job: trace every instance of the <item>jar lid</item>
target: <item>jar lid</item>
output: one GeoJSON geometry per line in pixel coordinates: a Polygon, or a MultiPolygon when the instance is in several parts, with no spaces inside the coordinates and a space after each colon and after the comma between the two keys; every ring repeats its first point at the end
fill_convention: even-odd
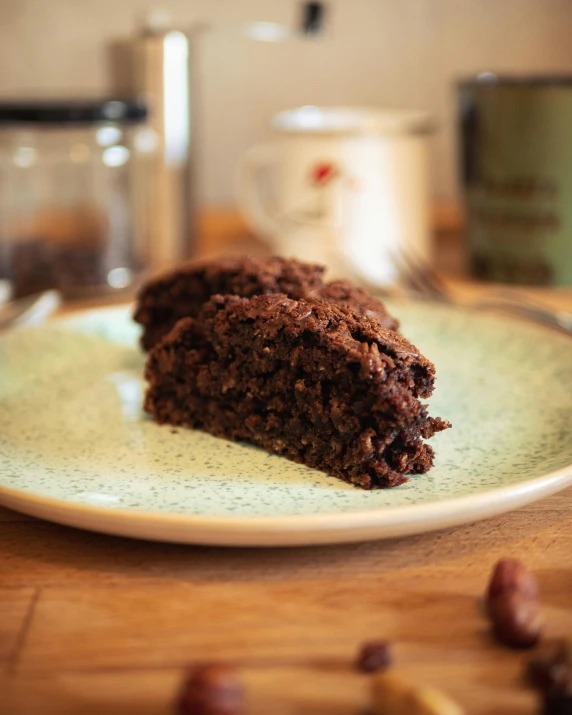
{"type": "Polygon", "coordinates": [[[572,85],[572,74],[499,74],[492,72],[483,72],[473,77],[461,78],[458,82],[458,87],[465,88],[480,86],[489,86],[493,87],[504,86],[531,87],[568,87],[572,85]]]}
{"type": "Polygon", "coordinates": [[[24,123],[29,124],[84,124],[104,122],[138,122],[144,120],[147,116],[147,106],[138,99],[82,99],[80,100],[16,100],[0,101],[0,124],[24,123]]]}

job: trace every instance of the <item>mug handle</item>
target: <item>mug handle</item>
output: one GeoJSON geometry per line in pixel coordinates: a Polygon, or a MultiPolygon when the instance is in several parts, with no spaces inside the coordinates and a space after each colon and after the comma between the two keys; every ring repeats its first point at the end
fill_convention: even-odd
{"type": "Polygon", "coordinates": [[[271,209],[263,200],[260,189],[260,175],[264,169],[276,167],[277,159],[276,145],[268,144],[253,145],[246,153],[239,164],[236,174],[235,192],[239,208],[249,228],[263,239],[272,244],[281,232],[282,228],[271,209]]]}

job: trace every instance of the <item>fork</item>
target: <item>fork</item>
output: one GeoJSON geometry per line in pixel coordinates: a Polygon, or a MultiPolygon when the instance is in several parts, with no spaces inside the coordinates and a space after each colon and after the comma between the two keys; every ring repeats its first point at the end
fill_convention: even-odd
{"type": "Polygon", "coordinates": [[[7,302],[7,303],[0,305],[0,331],[11,327],[39,325],[43,322],[53,313],[57,310],[61,303],[61,296],[59,292],[55,290],[48,290],[41,293],[35,294],[7,302]]]}
{"type": "Polygon", "coordinates": [[[521,294],[515,294],[499,289],[484,297],[474,300],[460,300],[452,294],[447,286],[436,271],[423,259],[402,249],[393,254],[400,282],[407,290],[411,294],[418,298],[434,300],[443,303],[467,306],[478,309],[488,309],[499,310],[511,313],[559,330],[572,336],[572,313],[564,310],[553,310],[521,294]]]}

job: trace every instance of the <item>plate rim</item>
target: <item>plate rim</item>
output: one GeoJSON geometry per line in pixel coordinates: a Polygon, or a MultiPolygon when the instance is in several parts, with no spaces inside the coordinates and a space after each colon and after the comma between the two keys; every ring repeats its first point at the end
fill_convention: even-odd
{"type": "Polygon", "coordinates": [[[375,509],[313,514],[297,514],[278,516],[257,516],[179,514],[98,506],[46,496],[0,485],[0,503],[8,507],[14,504],[24,513],[71,526],[79,526],[88,523],[88,529],[105,533],[181,543],[247,546],[307,545],[319,543],[337,543],[405,536],[472,522],[506,512],[558,492],[572,485],[572,463],[557,470],[526,481],[495,488],[474,494],[421,504],[395,507],[387,506],[375,509]],[[112,530],[95,522],[103,517],[111,522],[112,530]],[[47,509],[60,517],[55,519],[45,515],[47,509]],[[266,538],[269,543],[259,543],[260,538],[266,538]]]}
{"type": "MultiPolygon", "coordinates": [[[[572,462],[565,466],[533,478],[465,495],[417,504],[314,514],[264,515],[209,515],[107,507],[52,497],[0,484],[0,504],[27,514],[58,523],[110,534],[178,543],[238,546],[287,546],[351,542],[405,536],[473,522],[518,508],[572,486],[572,462]]],[[[134,305],[131,301],[111,306],[96,306],[55,317],[48,323],[52,325],[75,325],[81,330],[77,322],[93,313],[131,313],[134,305]]],[[[543,326],[532,326],[544,333],[543,326]]]]}

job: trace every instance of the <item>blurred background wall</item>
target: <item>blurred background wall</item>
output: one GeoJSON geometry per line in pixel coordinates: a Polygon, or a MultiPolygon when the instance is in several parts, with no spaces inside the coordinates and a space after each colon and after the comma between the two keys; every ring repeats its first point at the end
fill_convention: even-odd
{"type": "Polygon", "coordinates": [[[169,0],[157,5],[141,0],[0,0],[0,96],[35,95],[39,87],[54,94],[105,92],[109,82],[108,43],[135,32],[146,12],[158,7],[167,11],[176,25],[184,28],[199,20],[212,23],[197,43],[200,138],[198,177],[201,203],[222,206],[233,202],[232,168],[247,147],[265,136],[269,119],[279,109],[302,104],[396,105],[431,110],[440,122],[435,142],[433,191],[436,199],[454,200],[457,194],[454,81],[458,76],[487,70],[519,72],[572,71],[572,4],[570,0],[331,0],[324,35],[318,39],[297,39],[275,44],[255,42],[239,31],[242,23],[249,21],[274,21],[297,27],[300,13],[299,0],[169,0]]]}

